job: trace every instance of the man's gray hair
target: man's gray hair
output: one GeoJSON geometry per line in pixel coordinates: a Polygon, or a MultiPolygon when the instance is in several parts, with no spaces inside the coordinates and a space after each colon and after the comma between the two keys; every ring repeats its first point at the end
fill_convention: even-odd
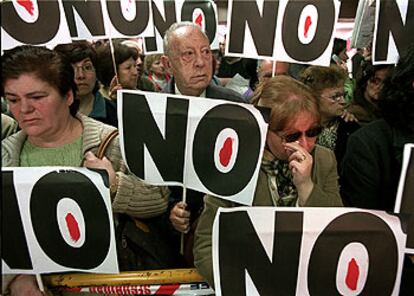
{"type": "Polygon", "coordinates": [[[173,23],[165,32],[163,39],[163,46],[164,54],[168,56],[170,56],[171,52],[169,51],[171,50],[170,46],[171,40],[176,30],[183,27],[190,27],[194,28],[198,30],[208,39],[208,37],[198,25],[192,22],[188,21],[185,21],[181,22],[173,23]]]}

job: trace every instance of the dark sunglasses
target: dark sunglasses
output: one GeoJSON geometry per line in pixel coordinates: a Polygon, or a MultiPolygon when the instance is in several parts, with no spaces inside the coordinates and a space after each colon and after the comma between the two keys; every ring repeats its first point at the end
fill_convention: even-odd
{"type": "MultiPolygon", "coordinates": [[[[280,137],[288,143],[297,141],[303,134],[303,132],[297,132],[293,133],[285,135],[281,135],[279,134],[280,137]]],[[[305,136],[309,138],[317,137],[322,131],[322,127],[318,126],[309,129],[304,132],[305,136]]]]}

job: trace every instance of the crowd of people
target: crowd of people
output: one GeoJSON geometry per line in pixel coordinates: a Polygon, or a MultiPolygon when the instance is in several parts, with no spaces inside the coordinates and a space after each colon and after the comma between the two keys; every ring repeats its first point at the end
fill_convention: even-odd
{"type": "MultiPolygon", "coordinates": [[[[115,217],[124,215],[144,223],[160,218],[157,225],[168,238],[169,244],[161,247],[172,249],[177,260],[158,262],[157,268],[195,267],[214,289],[212,261],[212,226],[215,214],[219,207],[235,207],[239,204],[192,190],[186,192],[186,202],[182,201],[182,187],[149,185],[129,171],[122,159],[118,136],[111,142],[103,159],[96,156],[100,142],[118,126],[116,99],[119,89],[141,90],[225,100],[249,104],[270,110],[266,142],[252,206],[297,207],[339,207],[343,206],[392,211],[395,201],[404,144],[414,142],[414,44],[409,47],[396,66],[372,64],[368,55],[361,58],[355,77],[351,77],[346,66],[347,56],[343,41],[335,40],[332,65],[303,67],[298,73],[296,65],[270,61],[226,57],[222,51],[215,55],[211,49],[209,39],[199,26],[189,22],[180,22],[172,25],[164,34],[164,53],[144,56],[138,44],[132,40],[115,40],[112,45],[108,42],[92,43],[81,41],[56,46],[53,50],[29,45],[21,46],[5,51],[2,57],[2,165],[18,167],[55,166],[80,166],[103,169],[108,172],[112,207],[115,217]],[[186,235],[184,251],[180,253],[180,234],[186,235]]],[[[34,276],[20,275],[13,277],[3,277],[3,287],[13,295],[41,295],[34,276]]],[[[400,295],[411,295],[413,291],[414,264],[407,258],[405,262],[400,295]]]]}

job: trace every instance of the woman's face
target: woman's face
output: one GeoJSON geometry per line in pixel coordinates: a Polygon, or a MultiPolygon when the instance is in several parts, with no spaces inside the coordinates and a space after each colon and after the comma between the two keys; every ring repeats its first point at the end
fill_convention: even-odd
{"type": "Polygon", "coordinates": [[[367,81],[367,83],[364,95],[367,100],[369,101],[378,100],[381,89],[382,89],[383,83],[386,78],[388,74],[388,69],[384,68],[384,69],[377,70],[373,76],[367,81]]]}
{"type": "Polygon", "coordinates": [[[344,97],[345,95],[343,86],[341,87],[328,88],[323,90],[320,96],[320,112],[323,119],[330,120],[334,119],[334,118],[342,115],[346,106],[346,102],[344,97]]]}
{"type": "Polygon", "coordinates": [[[291,152],[285,149],[284,145],[290,137],[288,137],[298,132],[299,136],[296,141],[305,149],[309,152],[311,152],[316,142],[317,137],[310,137],[306,135],[314,128],[318,128],[319,124],[317,120],[311,113],[303,111],[299,113],[292,119],[284,130],[275,132],[276,131],[269,130],[267,134],[267,144],[268,148],[277,159],[283,160],[287,160],[291,152]]]}
{"type": "Polygon", "coordinates": [[[136,67],[136,61],[131,57],[122,63],[118,65],[118,69],[119,81],[123,88],[128,89],[136,89],[137,85],[138,75],[138,71],[136,67]]]}
{"type": "Polygon", "coordinates": [[[81,61],[72,64],[75,74],[75,82],[78,88],[77,93],[77,97],[83,97],[91,95],[97,80],[96,75],[95,69],[90,58],[86,58],[81,61]]]}
{"type": "Polygon", "coordinates": [[[69,107],[73,102],[73,95],[71,91],[63,98],[57,89],[46,82],[38,78],[33,74],[21,74],[17,79],[7,79],[4,85],[5,97],[8,102],[10,110],[17,121],[21,129],[25,131],[29,137],[46,139],[50,136],[58,135],[66,123],[66,119],[70,114],[69,107]]]}
{"type": "Polygon", "coordinates": [[[158,60],[156,60],[151,64],[150,71],[156,75],[161,77],[164,76],[165,72],[164,66],[162,64],[159,58],[158,60]]]}

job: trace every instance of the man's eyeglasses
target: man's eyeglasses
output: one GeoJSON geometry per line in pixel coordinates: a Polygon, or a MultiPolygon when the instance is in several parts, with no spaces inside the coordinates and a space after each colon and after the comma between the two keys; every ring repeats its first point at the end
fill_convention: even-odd
{"type": "Polygon", "coordinates": [[[333,101],[337,102],[344,98],[345,98],[345,92],[338,92],[334,94],[329,96],[322,96],[322,97],[333,100],[333,101]]]}
{"type": "Polygon", "coordinates": [[[299,140],[302,135],[305,134],[306,137],[311,138],[317,137],[322,131],[322,127],[321,126],[317,126],[307,130],[304,132],[297,132],[285,135],[278,134],[284,141],[288,143],[297,141],[298,140],[299,140]]]}
{"type": "Polygon", "coordinates": [[[84,73],[90,73],[95,71],[95,69],[93,65],[88,63],[89,64],[84,64],[79,66],[77,65],[73,65],[74,71],[77,72],[78,72],[80,68],[84,73]]]}

